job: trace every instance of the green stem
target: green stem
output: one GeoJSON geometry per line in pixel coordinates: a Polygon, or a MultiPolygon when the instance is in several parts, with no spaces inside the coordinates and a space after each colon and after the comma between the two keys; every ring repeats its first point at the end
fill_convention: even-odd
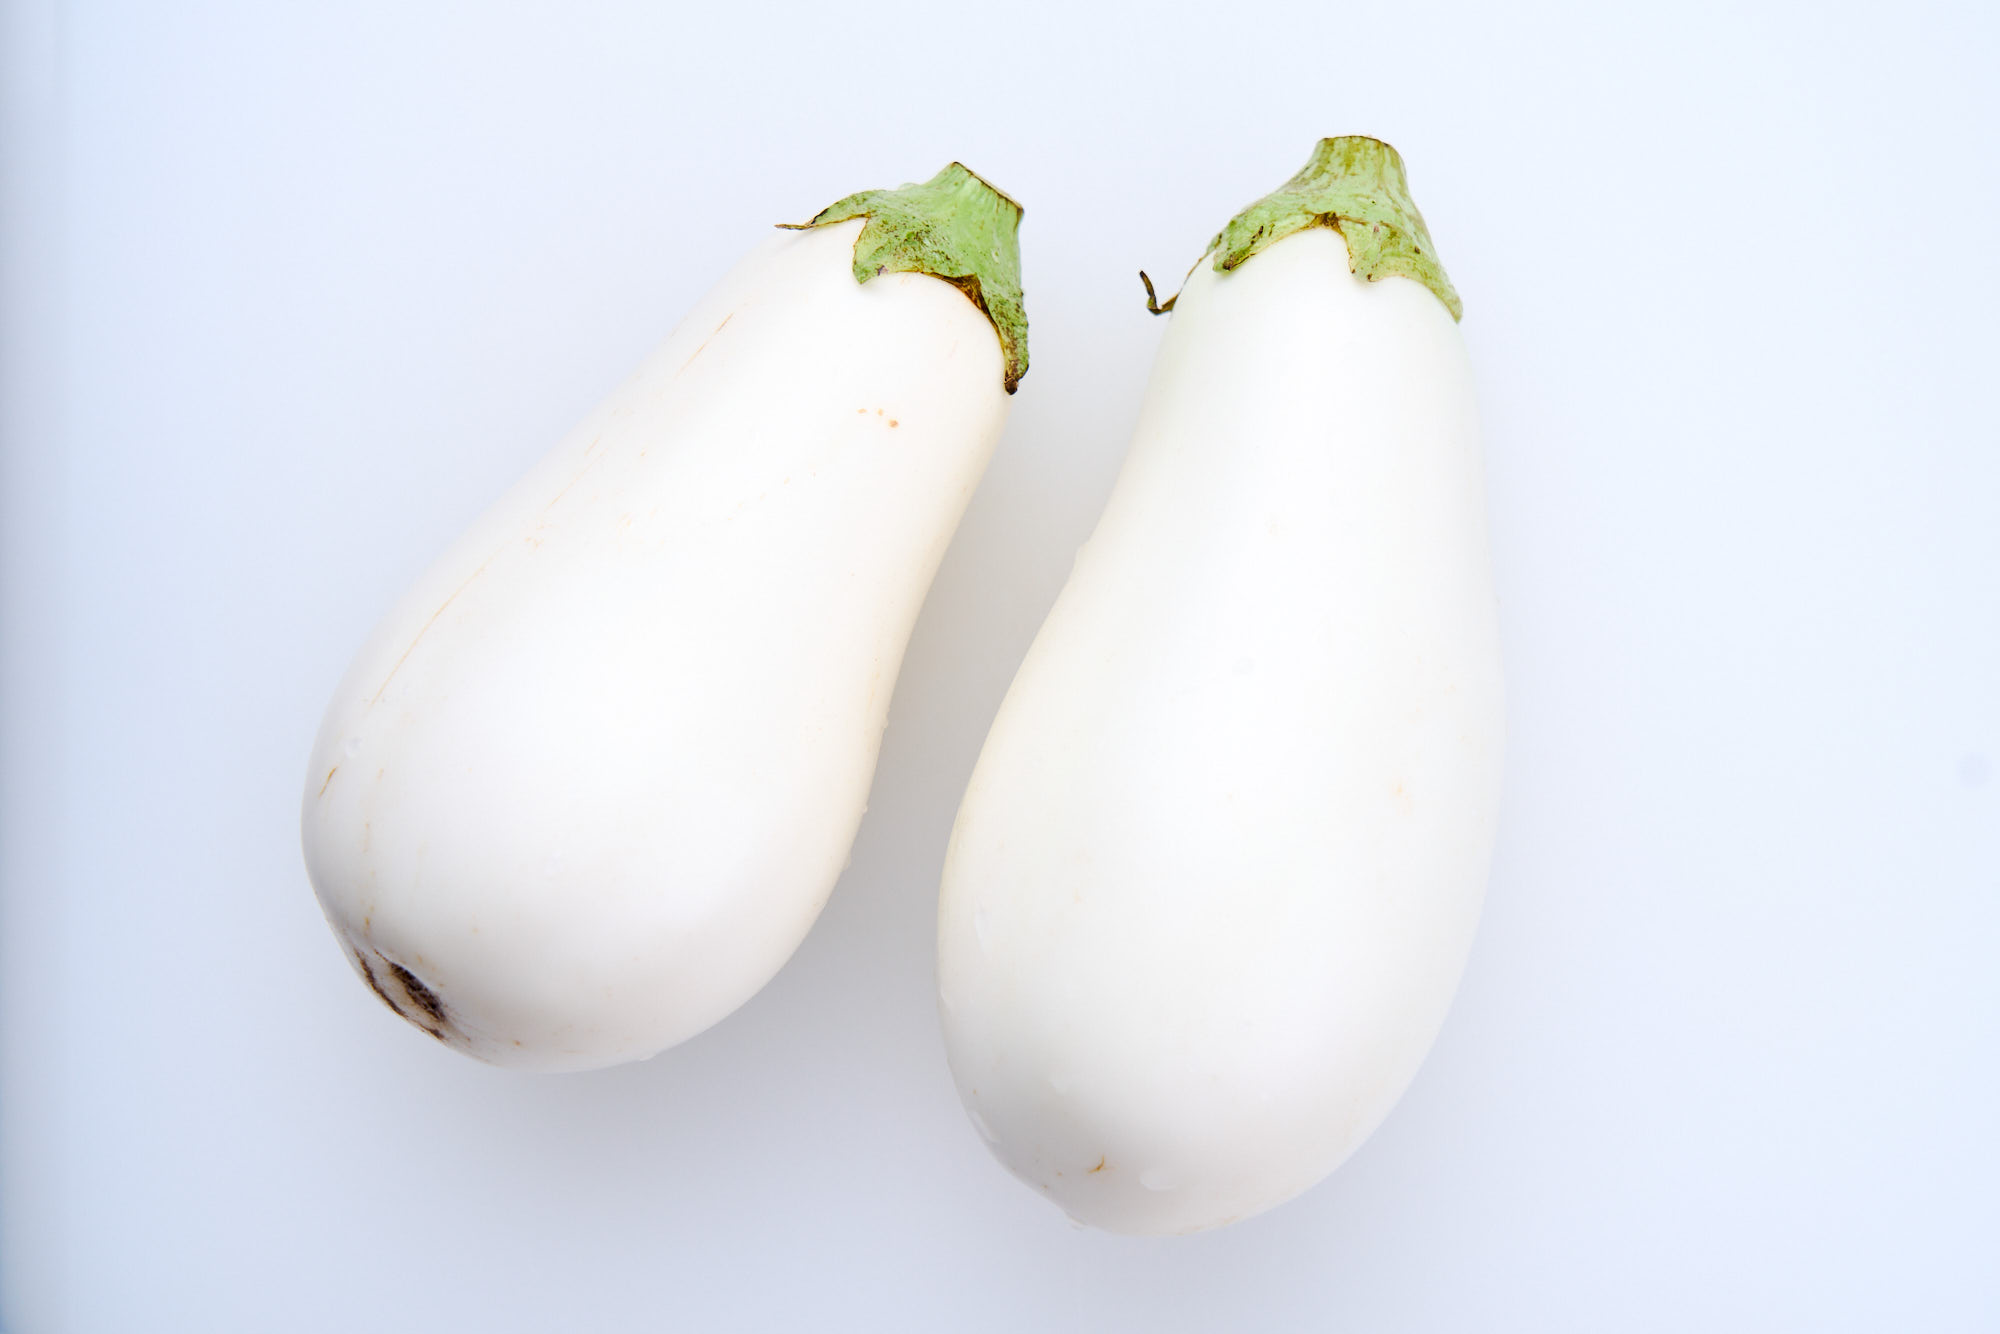
{"type": "Polygon", "coordinates": [[[1351,272],[1372,281],[1390,274],[1414,279],[1430,289],[1457,320],[1462,316],[1462,303],[1439,260],[1420,212],[1410,196],[1404,164],[1394,147],[1363,135],[1320,139],[1308,163],[1289,182],[1237,214],[1209,245],[1217,272],[1229,272],[1278,240],[1314,226],[1337,229],[1347,244],[1351,272]]]}
{"type": "Polygon", "coordinates": [[[831,205],[805,224],[779,224],[798,229],[830,225],[861,216],[869,219],[855,243],[853,273],[859,284],[887,272],[921,272],[957,286],[986,316],[997,334],[1003,355],[1003,385],[1011,395],[1028,368],[1027,325],[1023,301],[1017,233],[1023,210],[1019,204],[955,161],[926,183],[853,194],[831,205]]]}

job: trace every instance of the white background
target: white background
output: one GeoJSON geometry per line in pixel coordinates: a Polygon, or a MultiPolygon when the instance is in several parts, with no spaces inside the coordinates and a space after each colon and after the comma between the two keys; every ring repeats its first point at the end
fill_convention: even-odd
{"type": "Polygon", "coordinates": [[[16,3],[4,31],[5,268],[0,1006],[0,1285],[8,1331],[1043,1330],[1970,1330],[2000,1327],[2000,273],[1996,22],[1989,6],[1711,5],[841,5],[16,3]],[[1509,790],[1485,923],[1451,1022],[1400,1110],[1345,1169],[1294,1204],[1216,1234],[1159,1242],[1081,1233],[987,1158],[948,1081],[932,999],[933,896],[947,829],[988,720],[1114,477],[1161,325],[1144,315],[1135,270],[1178,276],[1221,222],[1342,131],[1396,142],[1458,288],[1487,415],[1491,510],[1511,685],[1509,790]],[[529,1077],[478,1067],[395,1020],[354,977],[322,922],[300,864],[297,815],[307,747],[335,679],[373,621],[446,542],[630,369],[741,251],[850,190],[923,178],[956,156],[1020,198],[1034,368],[914,635],[853,864],[796,960],[741,1013],[653,1062],[587,1076],[529,1077]]]}

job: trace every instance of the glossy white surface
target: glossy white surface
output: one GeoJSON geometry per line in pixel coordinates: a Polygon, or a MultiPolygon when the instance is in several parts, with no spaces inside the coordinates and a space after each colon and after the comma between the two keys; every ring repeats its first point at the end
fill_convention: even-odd
{"type": "Polygon", "coordinates": [[[343,949],[376,994],[439,1041],[494,1064],[541,1070],[581,1070],[647,1057],[721,1020],[765,984],[804,938],[844,865],[865,806],[885,715],[913,620],[1006,417],[999,344],[983,314],[955,287],[919,274],[852,279],[857,221],[769,238],[712,290],[637,371],[453,544],[378,625],[335,692],[307,765],[302,813],[306,864],[343,949]]]}
{"type": "Polygon", "coordinates": [[[1339,234],[1321,227],[1280,240],[1226,276],[1200,265],[1177,297],[1128,454],[1105,510],[1007,695],[970,781],[947,854],[939,912],[939,988],[947,1053],[969,1114],[1003,1163],[1077,1219],[1123,1233],[1183,1233],[1239,1221],[1292,1197],[1336,1167],[1372,1132],[1407,1085],[1443,1021],[1480,913],[1500,794],[1503,703],[1474,384],[1459,332],[1441,302],[1412,280],[1356,278],[1339,234]]]}
{"type": "Polygon", "coordinates": [[[1553,1331],[1984,1330],[2000,1307],[2000,690],[2000,463],[1992,382],[2000,274],[1979,222],[2000,215],[1996,17],[1986,6],[1916,2],[1892,15],[1827,5],[1274,6],[1249,16],[1025,4],[1000,55],[981,55],[994,10],[757,6],[123,3],[13,4],[0,45],[0,226],[0,1325],[13,1334],[320,1334],[370,1323],[499,1334],[568,1330],[1553,1331]],[[1011,1179],[969,1131],[944,1060],[934,994],[935,891],[951,821],[998,703],[1106,501],[1160,340],[1133,270],[1174,285],[1223,218],[1298,168],[1316,134],[1354,130],[1395,142],[1467,309],[1462,329],[1478,382],[1508,694],[1508,765],[1492,882],[1462,988],[1431,1056],[1383,1128],[1322,1187],[1242,1225],[1175,1241],[1078,1233],[1011,1179]],[[555,1077],[483,1068],[410,1029],[355,982],[310,892],[297,841],[301,755],[354,647],[409,584],[627,373],[763,233],[857,187],[920,179],[957,156],[1021,199],[1034,363],[911,639],[851,866],[793,961],[736,1015],[649,1063],[555,1077]],[[1856,216],[1887,173],[1921,194],[1912,215],[1856,216]]]}

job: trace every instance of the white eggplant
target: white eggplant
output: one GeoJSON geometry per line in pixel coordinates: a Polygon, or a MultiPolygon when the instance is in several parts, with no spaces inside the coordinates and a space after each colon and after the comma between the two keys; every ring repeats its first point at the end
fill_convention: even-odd
{"type": "Polygon", "coordinates": [[[1014,203],[956,163],[926,185],[854,196],[750,253],[636,372],[446,552],[379,625],[339,685],[313,748],[304,795],[303,844],[313,887],[352,964],[389,1007],[446,1044],[492,1063],[556,1071],[641,1059],[713,1025],[758,991],[800,944],[844,865],[861,818],[900,661],[925,592],[1002,428],[1008,396],[1026,365],[1014,203]]]}
{"type": "Polygon", "coordinates": [[[973,774],[950,842],[940,901],[938,983],[948,1055],[964,1103],[1000,1161],[1079,1220],[1122,1233],[1179,1233],[1223,1225],[1287,1200],[1334,1170],[1389,1113],[1439,1031],[1475,932],[1494,833],[1501,771],[1502,690],[1473,385],[1446,281],[1390,148],[1371,139],[1324,140],[1304,172],[1230,224],[1175,301],[1130,451],[1104,513],[1008,692],[973,774]]]}

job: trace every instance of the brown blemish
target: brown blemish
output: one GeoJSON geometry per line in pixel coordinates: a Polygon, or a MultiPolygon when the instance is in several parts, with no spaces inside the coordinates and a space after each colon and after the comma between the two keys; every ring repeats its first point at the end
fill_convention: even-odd
{"type": "Polygon", "coordinates": [[[323,796],[332,778],[339,768],[339,764],[337,762],[336,765],[330,768],[317,795],[323,796]]]}
{"type": "Polygon", "coordinates": [[[387,676],[369,701],[370,707],[379,702],[390,683],[417,645],[457,597],[491,565],[491,558],[483,563],[455,589],[433,613],[396,662],[387,676]]]}
{"type": "Polygon", "coordinates": [[[720,334],[733,317],[732,311],[700,345],[676,373],[676,377],[684,372],[701,354],[706,348],[714,337],[720,334]]]}
{"type": "Polygon", "coordinates": [[[1097,1164],[1091,1168],[1087,1174],[1095,1174],[1104,1170],[1106,1166],[1106,1158],[1101,1155],[1097,1164]]]}
{"type": "Polygon", "coordinates": [[[354,958],[371,990],[396,1014],[441,1042],[450,1045],[455,1029],[441,1000],[431,989],[405,967],[377,954],[406,1000],[408,1008],[398,1001],[375,970],[366,955],[357,949],[354,958]]]}
{"type": "Polygon", "coordinates": [[[401,1017],[409,1018],[382,985],[365,955],[356,950],[355,958],[369,987],[390,1009],[401,1017]]]}
{"type": "Polygon", "coordinates": [[[434,1022],[442,1026],[446,1020],[445,1011],[441,1001],[432,990],[407,969],[397,963],[389,962],[390,970],[407,995],[413,1005],[434,1022]]]}
{"type": "Polygon", "coordinates": [[[890,419],[888,422],[889,427],[894,428],[898,427],[899,423],[896,419],[890,419]]]}

